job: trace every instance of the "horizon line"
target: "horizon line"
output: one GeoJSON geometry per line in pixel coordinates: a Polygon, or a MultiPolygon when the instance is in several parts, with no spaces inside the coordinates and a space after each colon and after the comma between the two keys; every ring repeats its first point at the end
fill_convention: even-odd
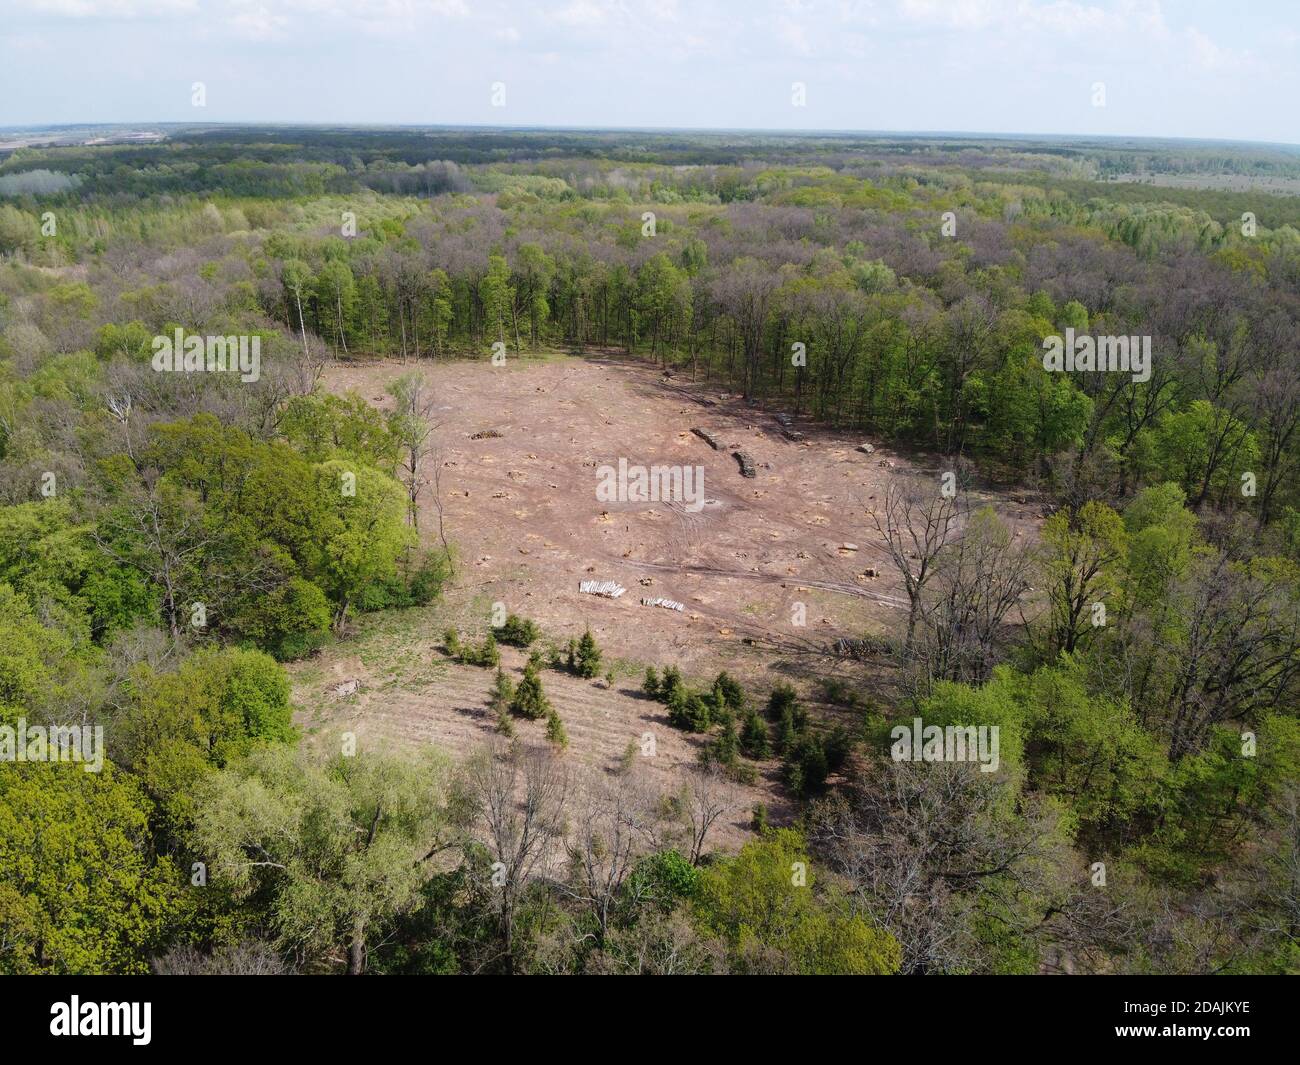
{"type": "Polygon", "coordinates": [[[521,132],[690,134],[717,135],[752,135],[786,137],[879,137],[942,138],[979,140],[1144,141],[1253,146],[1300,150],[1300,142],[1247,140],[1220,137],[1123,133],[1081,133],[973,130],[911,130],[831,128],[803,129],[775,127],[679,126],[632,126],[577,124],[416,123],[372,121],[277,120],[234,119],[205,121],[154,120],[120,120],[85,122],[31,123],[0,126],[0,133],[10,133],[129,127],[175,128],[180,129],[253,127],[289,129],[422,130],[521,132]]]}

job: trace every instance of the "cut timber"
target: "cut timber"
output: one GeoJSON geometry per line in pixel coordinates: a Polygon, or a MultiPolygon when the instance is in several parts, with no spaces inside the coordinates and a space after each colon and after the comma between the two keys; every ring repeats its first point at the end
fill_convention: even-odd
{"type": "Polygon", "coordinates": [[[833,653],[840,656],[858,659],[863,659],[878,655],[887,655],[891,653],[891,648],[888,641],[879,638],[867,637],[860,639],[838,638],[832,646],[833,653]]]}
{"type": "Polygon", "coordinates": [[[869,455],[874,453],[874,447],[870,442],[859,444],[856,450],[869,455]]]}
{"type": "Polygon", "coordinates": [[[738,450],[733,452],[733,456],[737,459],[742,476],[749,478],[756,478],[756,472],[755,465],[751,456],[745,451],[738,450]]]}
{"type": "Polygon", "coordinates": [[[612,599],[616,599],[624,594],[627,589],[611,580],[603,581],[585,580],[580,582],[580,592],[598,595],[612,599]]]}
{"type": "Polygon", "coordinates": [[[644,596],[641,600],[642,605],[651,606],[655,606],[673,610],[680,612],[684,611],[684,606],[682,603],[661,597],[650,598],[644,596]]]}
{"type": "Polygon", "coordinates": [[[804,435],[801,431],[786,428],[781,430],[783,437],[794,442],[799,442],[804,439],[804,435]]]}
{"type": "Polygon", "coordinates": [[[706,442],[715,450],[720,450],[722,445],[719,439],[710,431],[699,427],[694,427],[691,431],[706,442]]]}

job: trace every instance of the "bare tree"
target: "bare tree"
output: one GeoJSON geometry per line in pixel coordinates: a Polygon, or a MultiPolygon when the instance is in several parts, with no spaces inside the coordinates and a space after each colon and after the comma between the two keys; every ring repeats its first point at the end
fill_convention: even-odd
{"type": "Polygon", "coordinates": [[[603,945],[609,932],[610,922],[624,884],[636,861],[653,837],[654,797],[635,773],[620,773],[610,777],[606,776],[584,796],[573,815],[574,824],[566,845],[570,868],[569,878],[561,887],[562,893],[588,909],[596,922],[597,946],[603,945]]]}
{"type": "Polygon", "coordinates": [[[716,764],[697,767],[692,773],[690,780],[683,788],[678,800],[679,810],[688,835],[689,857],[692,865],[698,865],[703,855],[708,836],[718,821],[736,810],[740,805],[739,795],[735,785],[716,764]]]}
{"type": "Polygon", "coordinates": [[[1251,724],[1261,713],[1295,700],[1300,673],[1300,590],[1276,578],[1275,571],[1257,562],[1233,562],[1226,552],[1198,558],[1175,592],[1183,615],[1183,626],[1164,633],[1154,652],[1173,666],[1165,702],[1170,758],[1176,760],[1203,748],[1213,727],[1224,723],[1251,724]]]}
{"type": "Polygon", "coordinates": [[[1007,617],[1028,588],[1033,555],[1028,549],[1018,544],[1008,525],[988,506],[973,514],[963,533],[939,554],[930,593],[922,597],[922,637],[916,651],[930,681],[944,679],[982,685],[998,661],[997,647],[1007,617]]]}
{"type": "Polygon", "coordinates": [[[903,950],[902,973],[938,973],[968,970],[979,965],[983,948],[973,926],[982,902],[996,900],[1003,920],[1019,923],[1019,933],[1028,937],[1043,915],[1032,908],[1046,886],[1039,880],[1045,870],[1063,863],[1043,861],[1054,837],[1051,811],[1028,800],[1022,815],[1005,814],[1006,783],[966,762],[890,762],[875,766],[850,797],[837,795],[812,810],[809,838],[836,872],[847,879],[855,909],[868,915],[894,935],[903,950]]]}
{"type": "Polygon", "coordinates": [[[429,420],[434,400],[429,394],[422,374],[415,372],[401,376],[389,386],[388,392],[396,400],[396,409],[390,420],[390,427],[400,442],[402,450],[401,466],[408,499],[407,516],[409,524],[418,532],[418,496],[423,485],[424,467],[432,449],[432,438],[435,427],[429,420]]]}
{"type": "Polygon", "coordinates": [[[902,577],[910,606],[905,650],[911,652],[922,607],[922,595],[926,585],[934,574],[936,562],[941,553],[960,533],[963,504],[959,502],[959,493],[946,494],[937,482],[928,483],[912,478],[901,478],[891,482],[887,489],[883,508],[873,508],[871,512],[874,525],[883,538],[892,562],[902,577]]]}
{"type": "Polygon", "coordinates": [[[180,946],[154,960],[151,966],[156,975],[283,975],[293,973],[293,968],[269,944],[251,940],[220,948],[211,955],[205,955],[192,946],[180,946]]]}
{"type": "Polygon", "coordinates": [[[555,846],[563,835],[563,811],[568,788],[568,775],[562,763],[546,748],[493,745],[468,762],[465,771],[465,794],[470,804],[475,838],[486,847],[491,864],[486,872],[488,896],[492,899],[502,945],[502,956],[507,974],[515,972],[515,921],[520,900],[536,873],[551,859],[555,846]]]}

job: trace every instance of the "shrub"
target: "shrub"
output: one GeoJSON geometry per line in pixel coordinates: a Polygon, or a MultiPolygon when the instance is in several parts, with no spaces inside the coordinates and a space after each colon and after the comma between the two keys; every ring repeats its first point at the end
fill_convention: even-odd
{"type": "Polygon", "coordinates": [[[668,714],[670,723],[679,728],[698,733],[706,732],[712,723],[712,715],[709,702],[700,694],[687,691],[684,687],[678,687],[670,698],[668,705],[668,714]]]}
{"type": "Polygon", "coordinates": [[[670,666],[664,672],[658,695],[660,702],[669,703],[675,693],[684,693],[685,689],[680,672],[676,666],[670,666]]]}
{"type": "Polygon", "coordinates": [[[850,684],[838,678],[834,678],[823,682],[823,695],[826,701],[838,706],[854,709],[858,709],[862,704],[861,696],[850,684]]]}
{"type": "Polygon", "coordinates": [[[489,632],[482,642],[477,647],[467,644],[458,644],[459,648],[458,659],[464,664],[488,668],[498,667],[500,662],[500,653],[494,636],[489,632]]]}
{"type": "Polygon", "coordinates": [[[701,761],[707,764],[715,764],[730,770],[737,766],[739,746],[733,721],[724,723],[717,736],[708,741],[700,751],[701,761]]]}
{"type": "Polygon", "coordinates": [[[680,902],[690,900],[696,896],[703,873],[675,849],[650,854],[638,860],[627,882],[626,895],[642,904],[648,903],[666,913],[677,907],[680,902]]]}
{"type": "Polygon", "coordinates": [[[558,713],[551,709],[547,715],[547,738],[557,747],[563,749],[567,747],[568,743],[567,734],[558,713]]]}
{"type": "Polygon", "coordinates": [[[493,630],[498,641],[513,646],[526,649],[540,637],[540,631],[536,624],[530,620],[521,618],[514,614],[509,614],[503,625],[493,630]]]}
{"type": "Polygon", "coordinates": [[[586,679],[591,679],[599,675],[602,658],[602,653],[596,643],[590,629],[587,629],[577,644],[575,673],[586,679]]]}
{"type": "Polygon", "coordinates": [[[823,741],[819,737],[805,735],[798,739],[787,753],[783,769],[783,777],[790,790],[799,797],[806,797],[817,793],[824,789],[830,769],[823,741]]]}
{"type": "Polygon", "coordinates": [[[726,671],[719,673],[713,684],[713,692],[715,705],[738,714],[744,710],[746,705],[745,693],[741,687],[726,671]]]}
{"type": "Polygon", "coordinates": [[[503,711],[508,711],[514,695],[514,685],[510,677],[498,666],[490,698],[489,705],[493,711],[499,714],[503,711]]]}

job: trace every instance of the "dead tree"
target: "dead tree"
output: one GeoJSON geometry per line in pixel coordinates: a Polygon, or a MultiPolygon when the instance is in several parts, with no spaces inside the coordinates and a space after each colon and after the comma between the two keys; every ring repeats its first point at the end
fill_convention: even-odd
{"type": "Polygon", "coordinates": [[[1029,587],[1033,553],[1018,544],[1010,529],[990,507],[986,507],[972,515],[961,535],[939,554],[930,591],[922,597],[921,618],[922,636],[917,656],[925,662],[928,679],[984,684],[998,660],[997,647],[1006,619],[1029,587]]]}
{"type": "Polygon", "coordinates": [[[905,651],[911,654],[922,607],[922,593],[934,574],[936,562],[941,553],[960,533],[963,506],[956,492],[945,492],[941,483],[899,478],[888,485],[883,506],[870,511],[876,529],[881,535],[892,562],[902,577],[909,602],[909,614],[905,651]]]}
{"type": "Polygon", "coordinates": [[[492,862],[486,873],[485,893],[491,898],[500,936],[505,972],[515,972],[515,921],[521,897],[538,871],[546,866],[563,834],[563,816],[569,779],[562,763],[548,750],[515,745],[491,747],[472,759],[465,772],[465,795],[472,808],[473,837],[485,847],[492,862]]]}
{"type": "Polygon", "coordinates": [[[407,490],[407,521],[418,534],[418,496],[422,487],[426,462],[432,450],[432,440],[435,427],[429,420],[434,398],[427,394],[427,385],[419,372],[404,375],[389,385],[388,392],[396,400],[396,409],[390,419],[390,428],[399,441],[402,450],[401,465],[403,480],[407,490]]]}
{"type": "Polygon", "coordinates": [[[579,803],[571,816],[573,827],[566,844],[570,875],[561,888],[562,892],[589,911],[596,923],[595,938],[598,946],[604,946],[615,907],[637,859],[649,846],[653,838],[654,797],[634,773],[621,773],[611,777],[603,777],[579,803]]]}
{"type": "Polygon", "coordinates": [[[692,865],[698,865],[703,855],[708,836],[718,821],[736,810],[739,804],[738,793],[735,786],[716,765],[698,767],[692,774],[690,781],[683,789],[680,800],[680,810],[689,838],[689,856],[692,865]]]}

